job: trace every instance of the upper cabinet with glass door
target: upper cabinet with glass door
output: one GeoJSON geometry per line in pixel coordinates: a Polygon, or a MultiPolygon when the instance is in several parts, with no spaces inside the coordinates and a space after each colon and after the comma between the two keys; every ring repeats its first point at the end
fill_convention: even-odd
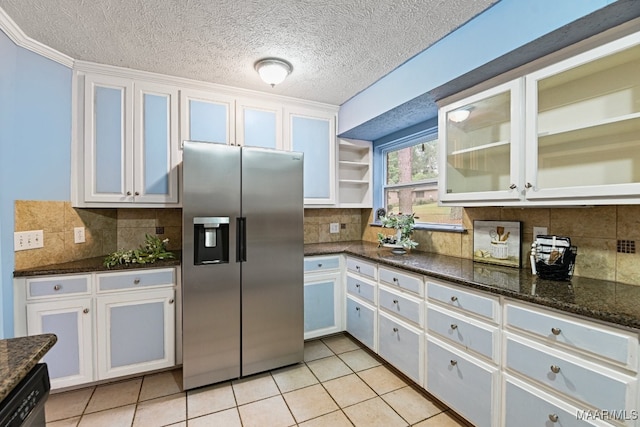
{"type": "Polygon", "coordinates": [[[526,182],[528,187],[525,196],[529,200],[544,203],[590,204],[607,203],[638,203],[640,195],[640,32],[620,39],[526,76],[527,120],[526,182]]]}
{"type": "Polygon", "coordinates": [[[522,189],[522,180],[523,172],[519,164],[523,137],[522,132],[523,119],[520,106],[522,102],[523,83],[521,79],[504,84],[441,108],[439,115],[440,149],[440,160],[439,197],[442,202],[454,204],[465,201],[519,200],[522,189]]]}
{"type": "Polygon", "coordinates": [[[235,101],[233,97],[203,91],[181,90],[181,139],[205,142],[229,144],[235,143],[235,101]]]}

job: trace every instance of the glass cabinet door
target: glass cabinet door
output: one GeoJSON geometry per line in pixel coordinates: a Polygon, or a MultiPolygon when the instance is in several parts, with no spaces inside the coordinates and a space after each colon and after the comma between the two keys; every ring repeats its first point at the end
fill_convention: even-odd
{"type": "Polygon", "coordinates": [[[618,196],[637,196],[640,184],[640,34],[635,34],[559,63],[531,75],[527,81],[527,108],[531,113],[527,118],[527,182],[531,183],[526,193],[527,199],[560,198],[592,198],[618,196]]]}
{"type": "Polygon", "coordinates": [[[519,155],[521,151],[521,110],[519,106],[522,89],[522,80],[516,80],[457,102],[441,109],[439,117],[441,137],[440,150],[440,166],[443,170],[439,181],[441,201],[517,200],[521,195],[519,155]]]}

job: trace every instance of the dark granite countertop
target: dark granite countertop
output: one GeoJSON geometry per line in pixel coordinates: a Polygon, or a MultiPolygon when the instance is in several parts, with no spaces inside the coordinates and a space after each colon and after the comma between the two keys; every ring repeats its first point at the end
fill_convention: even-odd
{"type": "Polygon", "coordinates": [[[26,376],[40,360],[52,347],[56,343],[57,339],[56,335],[52,334],[43,334],[39,335],[0,340],[0,400],[1,402],[26,376]]]}
{"type": "Polygon", "coordinates": [[[108,269],[102,264],[106,256],[90,258],[81,260],[24,269],[14,271],[14,277],[21,277],[46,275],[67,274],[106,271],[114,271],[132,269],[153,268],[172,267],[180,265],[181,255],[181,251],[172,251],[175,257],[174,259],[162,260],[147,264],[140,264],[118,265],[108,269]]]}
{"type": "Polygon", "coordinates": [[[640,286],[574,276],[570,282],[544,280],[531,274],[530,270],[505,267],[479,263],[472,260],[429,253],[414,250],[404,255],[393,255],[388,248],[378,248],[376,243],[357,241],[349,242],[310,244],[305,245],[305,256],[344,253],[361,257],[377,263],[400,268],[494,294],[501,295],[584,316],[590,318],[636,329],[640,328],[640,286]]]}

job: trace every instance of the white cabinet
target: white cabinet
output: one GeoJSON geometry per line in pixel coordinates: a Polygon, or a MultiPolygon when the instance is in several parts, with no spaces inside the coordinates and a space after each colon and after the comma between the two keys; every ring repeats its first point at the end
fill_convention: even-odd
{"type": "Polygon", "coordinates": [[[75,206],[127,206],[133,204],[139,206],[174,205],[178,203],[178,89],[171,86],[87,73],[84,77],[84,137],[83,150],[82,173],[75,176],[77,192],[75,206]]]}
{"type": "Polygon", "coordinates": [[[640,190],[640,106],[640,32],[619,39],[526,75],[513,81],[442,107],[439,112],[440,148],[443,172],[439,182],[439,196],[442,204],[463,206],[502,205],[527,206],[544,205],[622,204],[637,203],[640,190]]]}
{"type": "Polygon", "coordinates": [[[97,296],[97,353],[102,357],[98,357],[98,378],[103,379],[111,378],[169,367],[175,365],[175,318],[174,289],[170,287],[165,289],[101,295],[97,296]]]}
{"type": "Polygon", "coordinates": [[[334,205],[336,201],[335,167],[336,123],[336,112],[312,109],[285,107],[285,121],[286,125],[284,135],[285,144],[291,151],[304,153],[304,205],[334,205]]]}
{"type": "Polygon", "coordinates": [[[190,140],[235,145],[236,138],[235,115],[235,97],[205,91],[189,90],[180,90],[181,129],[180,141],[190,140]]]}
{"type": "Polygon", "coordinates": [[[93,326],[93,317],[92,298],[88,296],[59,299],[44,300],[39,302],[28,303],[26,307],[28,335],[35,335],[45,333],[52,333],[56,335],[58,340],[54,346],[45,356],[42,361],[48,364],[49,375],[52,388],[61,388],[90,382],[94,380],[93,326]]]}
{"type": "Polygon", "coordinates": [[[15,279],[15,328],[17,336],[53,333],[58,336],[58,342],[42,360],[48,363],[52,388],[56,389],[174,366],[176,350],[176,318],[175,290],[177,281],[176,268],[150,268],[146,269],[76,275],[47,276],[15,279]]]}
{"type": "Polygon", "coordinates": [[[377,294],[377,285],[376,281],[377,273],[377,265],[360,259],[348,256],[345,263],[347,272],[346,275],[347,286],[346,311],[346,330],[353,336],[375,352],[377,351],[378,311],[376,306],[377,294]]]}
{"type": "Polygon", "coordinates": [[[339,207],[348,208],[372,208],[372,144],[368,141],[339,139],[338,148],[338,203],[339,207]]]}
{"type": "Polygon", "coordinates": [[[342,318],[344,299],[341,283],[340,256],[331,256],[327,257],[319,256],[317,257],[305,257],[304,264],[304,338],[309,339],[339,332],[344,329],[342,318]]]}

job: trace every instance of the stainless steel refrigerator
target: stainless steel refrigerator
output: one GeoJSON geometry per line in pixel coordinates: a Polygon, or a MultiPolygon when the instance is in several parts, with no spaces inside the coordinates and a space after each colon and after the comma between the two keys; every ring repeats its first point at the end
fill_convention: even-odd
{"type": "Polygon", "coordinates": [[[303,155],[298,153],[185,141],[183,155],[183,236],[182,269],[183,311],[183,387],[189,389],[244,376],[300,362],[303,358],[303,155]]]}

